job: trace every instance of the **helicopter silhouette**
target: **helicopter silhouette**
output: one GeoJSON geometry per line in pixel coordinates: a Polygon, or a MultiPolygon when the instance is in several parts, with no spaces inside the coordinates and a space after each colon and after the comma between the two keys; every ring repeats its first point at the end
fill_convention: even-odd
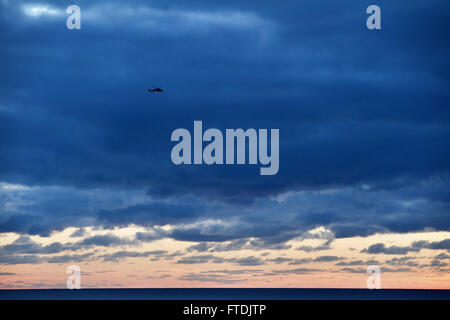
{"type": "Polygon", "coordinates": [[[163,92],[163,90],[159,88],[155,88],[155,89],[148,88],[148,91],[151,92],[163,92]]]}

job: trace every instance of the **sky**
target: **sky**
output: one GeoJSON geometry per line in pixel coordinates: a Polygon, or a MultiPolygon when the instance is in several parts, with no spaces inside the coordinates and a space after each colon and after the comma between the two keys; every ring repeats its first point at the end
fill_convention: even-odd
{"type": "Polygon", "coordinates": [[[450,89],[449,35],[449,1],[375,1],[381,9],[381,30],[366,29],[367,8],[373,1],[256,1],[113,1],[64,1],[0,0],[0,288],[65,288],[68,265],[78,265],[82,272],[82,287],[300,287],[365,288],[369,264],[381,267],[383,288],[450,288],[450,89]],[[170,155],[174,144],[170,139],[172,131],[180,127],[192,131],[194,121],[201,120],[204,128],[253,128],[280,129],[278,174],[261,177],[258,165],[173,165],[170,155]],[[75,4],[81,7],[81,30],[68,30],[66,7],[75,4]],[[148,93],[147,88],[162,87],[163,93],[148,93]]]}

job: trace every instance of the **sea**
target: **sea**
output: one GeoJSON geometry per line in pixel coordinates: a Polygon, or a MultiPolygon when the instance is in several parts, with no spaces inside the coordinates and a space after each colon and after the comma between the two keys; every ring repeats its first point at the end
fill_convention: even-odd
{"type": "Polygon", "coordinates": [[[29,289],[22,290],[16,289],[0,290],[0,300],[450,300],[450,290],[392,289],[322,289],[266,288],[152,288],[150,289],[29,289]]]}

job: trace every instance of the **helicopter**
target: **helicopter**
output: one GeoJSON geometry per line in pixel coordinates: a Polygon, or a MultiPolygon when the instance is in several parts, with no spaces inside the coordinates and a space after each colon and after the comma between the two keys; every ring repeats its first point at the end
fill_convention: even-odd
{"type": "Polygon", "coordinates": [[[163,90],[159,88],[155,88],[155,89],[148,88],[148,91],[151,92],[163,92],[163,90]]]}

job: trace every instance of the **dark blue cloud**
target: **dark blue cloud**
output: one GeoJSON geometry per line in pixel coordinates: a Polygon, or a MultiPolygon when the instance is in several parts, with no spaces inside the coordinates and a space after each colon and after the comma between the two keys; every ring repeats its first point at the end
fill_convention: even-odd
{"type": "Polygon", "coordinates": [[[428,241],[417,241],[412,244],[413,248],[423,249],[442,250],[446,250],[450,253],[450,239],[444,239],[446,240],[432,242],[428,241]]]}
{"type": "Polygon", "coordinates": [[[386,245],[382,243],[373,244],[366,249],[364,249],[360,252],[371,254],[393,254],[404,255],[409,253],[407,252],[417,252],[423,249],[440,250],[446,250],[450,253],[450,239],[444,239],[446,240],[432,242],[423,240],[413,242],[410,246],[406,246],[402,247],[398,246],[392,246],[386,247],[386,245]]]}
{"type": "Polygon", "coordinates": [[[366,249],[362,249],[361,253],[376,254],[393,254],[402,255],[406,254],[411,251],[414,252],[420,251],[420,249],[418,249],[410,247],[406,247],[394,246],[386,247],[386,245],[382,243],[378,243],[370,246],[366,249]]]}
{"type": "MultiPolygon", "coordinates": [[[[0,181],[36,186],[56,185],[77,190],[144,190],[148,196],[161,202],[98,206],[92,210],[92,200],[75,192],[44,198],[13,212],[2,206],[0,230],[45,235],[56,229],[93,224],[108,227],[136,224],[145,226],[197,222],[203,219],[236,219],[234,230],[224,227],[206,230],[200,225],[175,229],[170,236],[180,240],[213,241],[237,239],[250,235],[278,243],[319,225],[327,225],[340,237],[388,231],[405,232],[432,227],[439,230],[449,230],[450,113],[448,108],[450,64],[447,57],[450,8],[444,0],[425,3],[419,1],[379,1],[382,12],[382,31],[370,31],[365,28],[365,9],[370,3],[322,1],[312,3],[284,2],[229,1],[221,3],[200,1],[180,2],[153,1],[151,6],[136,2],[99,1],[95,3],[80,1],[83,16],[82,31],[68,31],[65,27],[65,15],[30,17],[22,10],[27,1],[16,1],[2,8],[0,15],[0,67],[4,75],[0,80],[0,181]],[[276,176],[262,177],[255,166],[174,166],[170,161],[170,133],[177,127],[192,128],[193,120],[203,120],[205,128],[280,128],[280,171],[276,176]],[[318,204],[306,207],[298,203],[278,207],[267,198],[288,192],[361,187],[370,184],[370,194],[360,201],[345,191],[328,203],[310,199],[318,204]],[[149,95],[145,88],[154,86],[165,88],[164,95],[149,95]],[[407,208],[397,203],[419,198],[425,201],[407,208]],[[172,199],[186,199],[191,194],[195,202],[172,199]],[[273,216],[277,210],[291,214],[273,216]],[[388,202],[380,201],[382,195],[390,197],[388,202]]],[[[47,1],[48,5],[65,12],[61,1],[47,1]]]]}

